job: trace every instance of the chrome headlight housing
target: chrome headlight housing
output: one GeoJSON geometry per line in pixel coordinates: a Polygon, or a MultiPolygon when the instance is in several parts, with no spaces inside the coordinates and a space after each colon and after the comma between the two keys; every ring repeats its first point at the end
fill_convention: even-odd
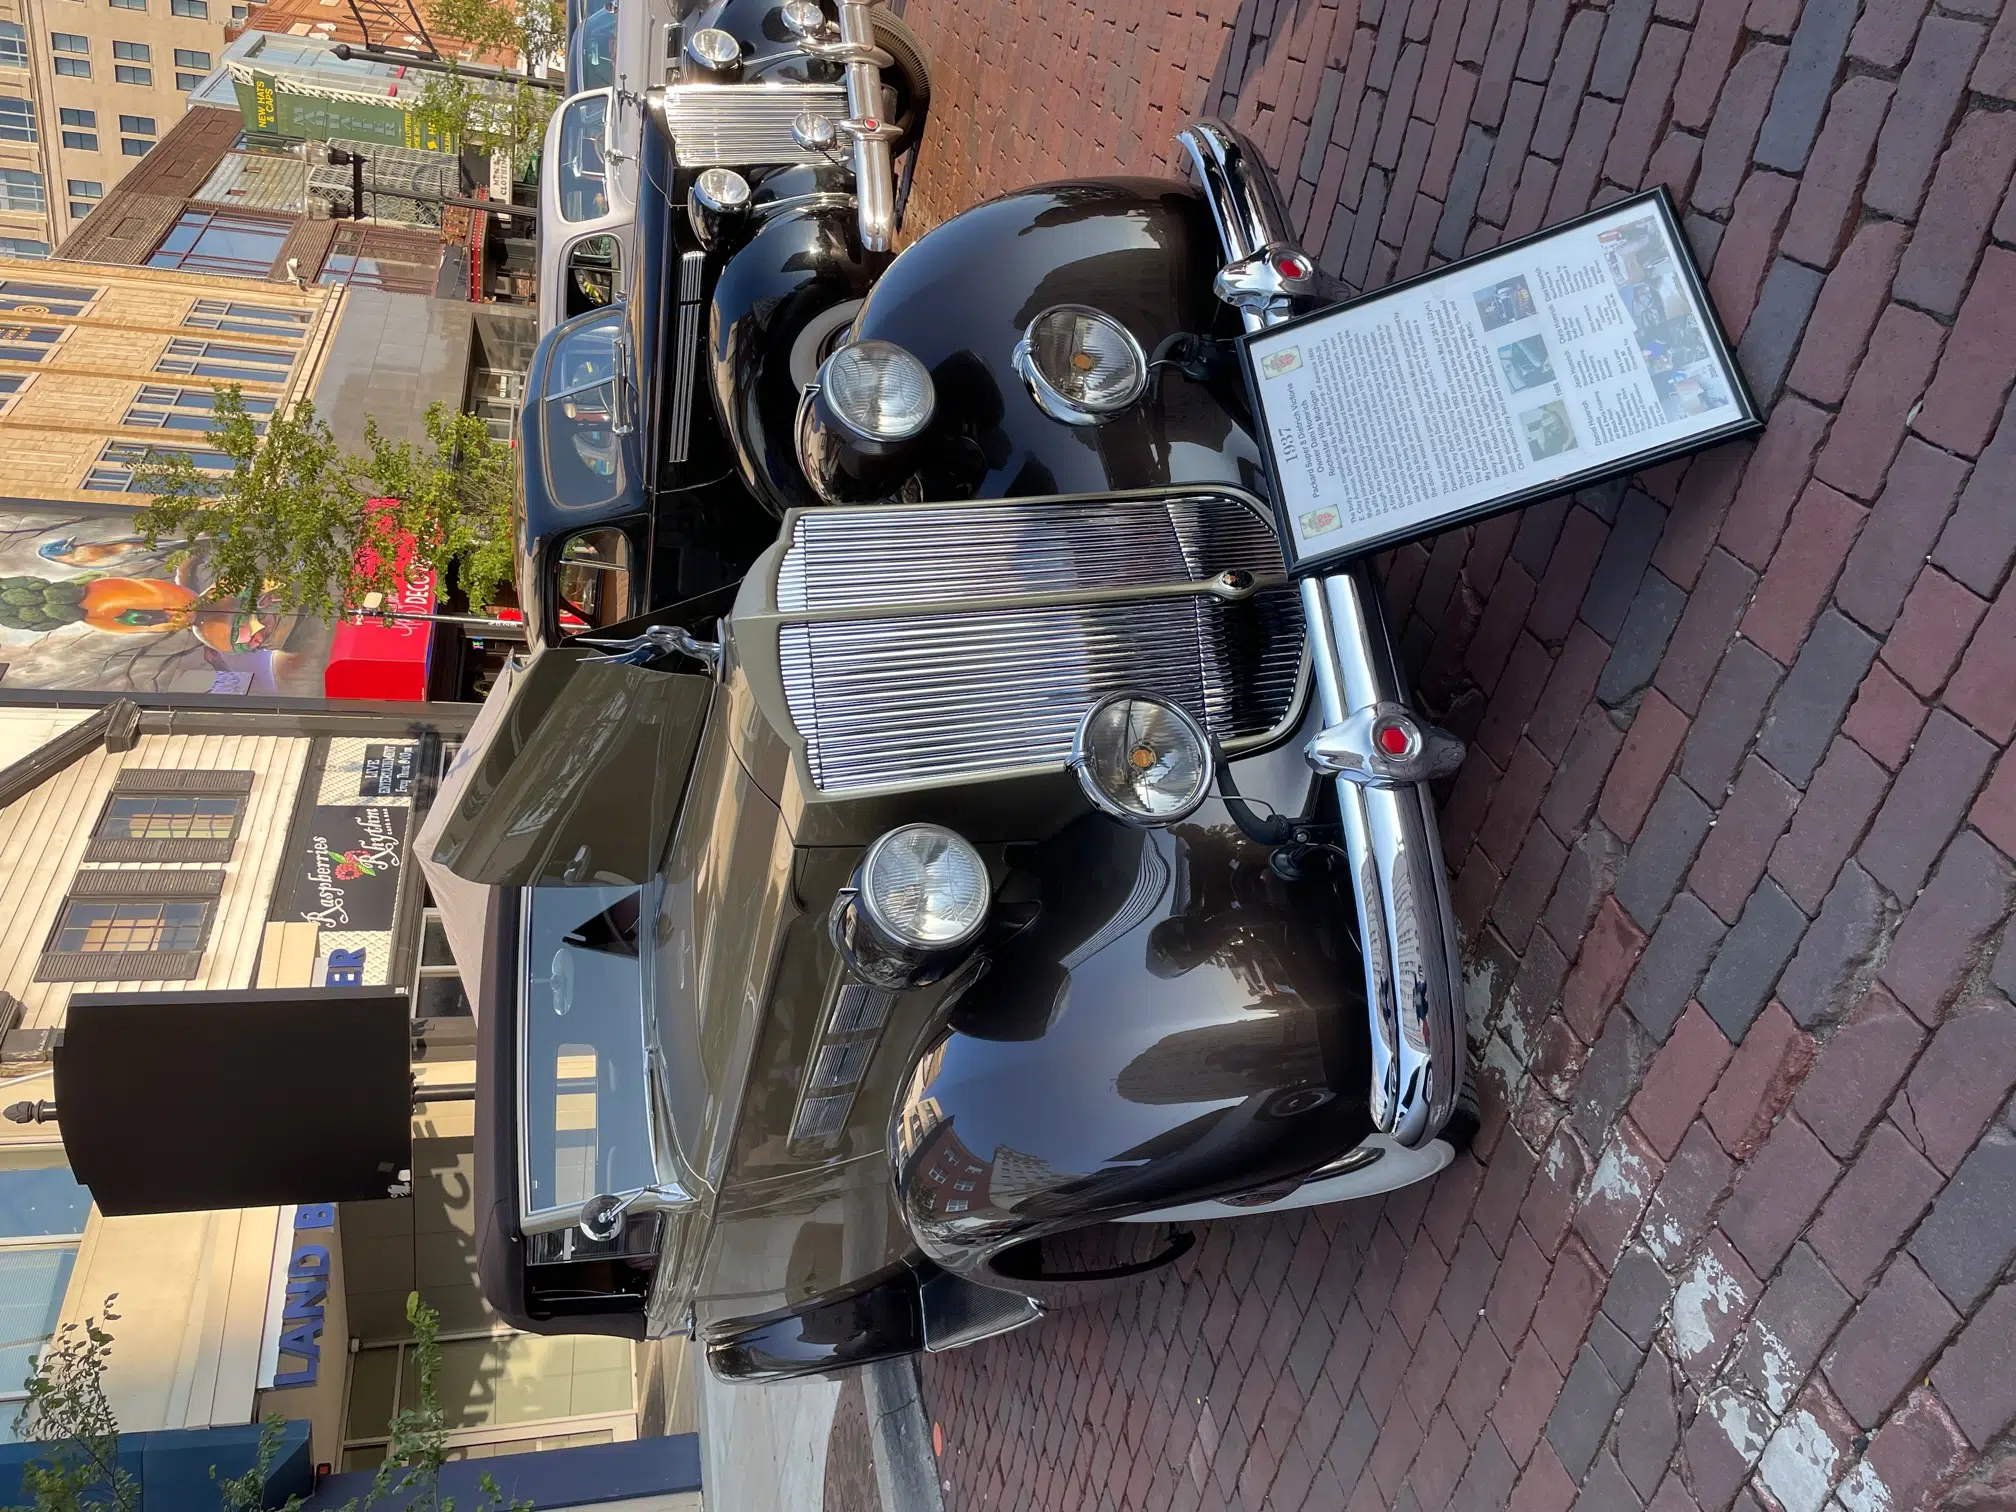
{"type": "Polygon", "coordinates": [[[696,30],[688,39],[686,49],[689,57],[703,68],[716,72],[723,72],[736,68],[742,60],[743,50],[740,41],[730,33],[720,28],[709,27],[696,30]]]}
{"type": "Polygon", "coordinates": [[[1185,711],[1169,701],[1145,693],[1119,693],[1100,700],[1083,717],[1075,739],[1071,766],[1088,798],[1099,810],[1132,825],[1151,827],[1175,823],[1197,810],[1211,790],[1215,769],[1210,742],[1201,726],[1185,711]]]}
{"type": "Polygon", "coordinates": [[[1073,425],[1101,424],[1135,404],[1147,389],[1149,363],[1141,344],[1123,324],[1093,307],[1065,303],[1045,310],[1032,319],[1014,353],[1015,364],[1039,407],[1054,419],[1073,425]]]}
{"type": "Polygon", "coordinates": [[[893,988],[921,985],[941,979],[969,954],[987,923],[991,904],[991,885],[985,861],[967,840],[945,827],[918,822],[885,833],[868,848],[849,885],[837,896],[830,922],[835,943],[856,975],[871,984],[893,988]]]}
{"type": "Polygon", "coordinates": [[[873,444],[888,445],[914,439],[928,424],[935,409],[935,390],[929,371],[915,355],[888,341],[866,340],[845,344],[825,360],[816,379],[819,393],[837,421],[857,438],[873,444]]]}

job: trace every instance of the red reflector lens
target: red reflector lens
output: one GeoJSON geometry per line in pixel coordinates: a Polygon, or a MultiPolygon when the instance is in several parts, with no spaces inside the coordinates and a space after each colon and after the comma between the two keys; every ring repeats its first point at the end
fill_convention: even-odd
{"type": "Polygon", "coordinates": [[[1280,256],[1276,262],[1276,268],[1280,275],[1287,278],[1300,278],[1305,276],[1307,271],[1305,264],[1300,260],[1291,256],[1280,256]]]}
{"type": "Polygon", "coordinates": [[[1406,731],[1398,725],[1389,724],[1381,727],[1376,736],[1381,749],[1385,754],[1397,757],[1405,754],[1411,742],[1406,731]]]}

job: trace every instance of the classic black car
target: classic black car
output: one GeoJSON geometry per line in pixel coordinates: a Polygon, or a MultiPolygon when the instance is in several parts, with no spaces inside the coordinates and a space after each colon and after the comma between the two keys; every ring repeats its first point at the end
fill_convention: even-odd
{"type": "MultiPolygon", "coordinates": [[[[544,646],[639,613],[700,600],[691,614],[725,607],[706,596],[738,580],[788,508],[816,502],[797,461],[792,435],[801,392],[889,259],[896,193],[889,153],[912,142],[928,107],[928,72],[915,42],[892,15],[848,0],[835,26],[816,5],[777,7],[733,0],[683,11],[670,30],[675,81],[640,94],[613,85],[569,98],[550,124],[542,192],[542,315],[557,321],[533,356],[521,421],[518,593],[533,644],[544,646]],[[893,109],[891,135],[872,133],[850,159],[832,140],[850,118],[851,90],[893,109]],[[842,29],[867,30],[874,42],[848,43],[842,29]]],[[[651,11],[622,6],[586,16],[573,34],[584,65],[594,38],[651,11]]]]}
{"type": "Polygon", "coordinates": [[[1204,122],[1181,134],[1202,183],[1079,181],[1007,195],[934,228],[896,258],[803,394],[788,438],[765,427],[745,473],[791,458],[811,495],[749,569],[712,643],[671,615],[540,652],[522,672],[452,792],[428,860],[489,891],[480,976],[479,1183],[485,1292],[521,1328],[643,1335],[695,1330],[718,1374],[762,1380],[968,1342],[1027,1322],[1090,1284],[1137,1275],[1184,1252],[1191,1222],[1361,1197],[1433,1175],[1473,1131],[1453,921],[1428,787],[1463,749],[1411,711],[1369,567],[1291,583],[1284,574],[1243,385],[1225,339],[1321,304],[1333,293],[1293,243],[1267,170],[1235,132],[1204,122]]]}

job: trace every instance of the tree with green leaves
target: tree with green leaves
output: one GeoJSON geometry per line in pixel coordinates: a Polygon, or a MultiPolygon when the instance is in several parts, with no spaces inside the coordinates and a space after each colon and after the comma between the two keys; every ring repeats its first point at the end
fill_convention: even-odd
{"type": "Polygon", "coordinates": [[[229,471],[206,471],[181,449],[152,446],[132,470],[136,491],[152,496],[136,517],[136,530],[151,548],[164,539],[201,542],[211,583],[205,596],[232,606],[332,618],[401,596],[409,575],[431,567],[445,588],[451,573],[472,605],[485,606],[511,578],[514,453],[493,438],[481,420],[436,403],[426,412],[424,444],[388,440],[372,421],[367,426],[368,457],[346,454],[308,400],[263,420],[248,413],[238,386],[217,389],[210,447],[230,461],[229,471]]]}
{"type": "MultiPolygon", "coordinates": [[[[103,1384],[111,1353],[114,1294],[95,1317],[65,1326],[41,1353],[26,1384],[28,1398],[14,1424],[18,1439],[40,1445],[42,1452],[24,1471],[23,1484],[32,1501],[5,1512],[138,1512],[141,1486],[118,1465],[118,1427],[103,1384]]],[[[455,1512],[455,1499],[441,1492],[441,1471],[448,1461],[447,1420],[439,1389],[439,1315],[415,1293],[407,1298],[406,1315],[413,1334],[408,1353],[417,1377],[416,1406],[400,1410],[393,1419],[386,1456],[365,1495],[346,1504],[340,1512],[364,1512],[395,1497],[406,1512],[455,1512]]],[[[275,1413],[263,1419],[254,1463],[238,1477],[211,1475],[219,1490],[219,1512],[261,1512],[286,1423],[275,1413]]],[[[532,1504],[508,1502],[489,1475],[482,1476],[476,1512],[528,1512],[532,1504]]],[[[303,1499],[296,1496],[270,1512],[296,1512],[303,1499]]]]}
{"type": "MultiPolygon", "coordinates": [[[[426,76],[413,112],[425,127],[463,144],[510,156],[515,178],[524,174],[538,154],[548,121],[561,96],[548,84],[474,78],[459,71],[454,58],[443,58],[447,71],[426,76]]],[[[457,40],[483,56],[515,58],[520,68],[561,60],[566,50],[565,9],[560,0],[429,0],[426,19],[440,38],[457,40]]]]}

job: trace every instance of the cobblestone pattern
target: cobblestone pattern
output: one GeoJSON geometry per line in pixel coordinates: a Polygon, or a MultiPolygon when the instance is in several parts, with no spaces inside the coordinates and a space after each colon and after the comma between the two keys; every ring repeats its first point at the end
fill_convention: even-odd
{"type": "Polygon", "coordinates": [[[1235,117],[1278,169],[1310,251],[1368,290],[1659,182],[1669,186],[1770,426],[1760,440],[1402,549],[1386,563],[1388,599],[1427,706],[1472,742],[1443,805],[1488,1114],[1480,1145],[1432,1186],[1365,1205],[1219,1224],[1172,1274],[1036,1328],[924,1366],[950,1508],[1562,1508],[1838,1512],[2016,1505],[2006,1434],[2016,1409],[2016,950],[2007,916],[2016,876],[2016,585],[2016,418],[2003,415],[2016,364],[2016,12],[1992,0],[1236,0],[911,0],[907,14],[936,55],[938,88],[912,215],[926,223],[998,190],[1077,173],[1171,172],[1171,132],[1200,109],[1235,117]]]}

